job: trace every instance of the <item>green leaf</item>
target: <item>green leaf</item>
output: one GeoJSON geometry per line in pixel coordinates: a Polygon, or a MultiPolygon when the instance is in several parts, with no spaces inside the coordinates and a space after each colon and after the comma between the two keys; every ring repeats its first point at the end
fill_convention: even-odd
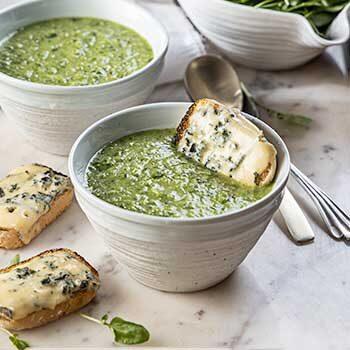
{"type": "Polygon", "coordinates": [[[271,118],[276,118],[289,123],[292,124],[303,126],[308,126],[312,121],[312,119],[306,116],[296,114],[280,112],[269,108],[265,107],[265,109],[268,114],[271,118]]]}
{"type": "Polygon", "coordinates": [[[313,22],[316,27],[321,27],[329,25],[332,21],[333,19],[333,15],[329,13],[324,12],[322,13],[318,13],[312,14],[309,18],[309,20],[313,22]]]}
{"type": "Polygon", "coordinates": [[[302,126],[308,126],[312,122],[311,118],[306,116],[295,114],[285,112],[277,111],[266,106],[256,100],[243,82],[241,82],[241,86],[242,90],[250,105],[256,117],[260,118],[258,107],[266,111],[268,115],[272,118],[276,118],[288,123],[297,125],[302,126]]]}
{"type": "Polygon", "coordinates": [[[23,350],[30,347],[29,343],[21,339],[17,338],[17,334],[12,334],[14,335],[9,336],[9,338],[13,345],[19,350],[23,350]]]}
{"type": "Polygon", "coordinates": [[[10,266],[15,265],[19,263],[20,261],[20,256],[21,255],[17,254],[11,259],[9,267],[10,266]]]}
{"type": "Polygon", "coordinates": [[[14,334],[12,333],[8,330],[4,328],[0,327],[0,331],[1,330],[9,335],[9,339],[16,349],[21,350],[23,350],[30,347],[29,343],[17,337],[17,334],[14,334]]]}
{"type": "Polygon", "coordinates": [[[145,342],[149,340],[150,336],[149,332],[141,325],[130,322],[118,317],[114,317],[109,323],[108,320],[108,315],[106,314],[102,316],[100,320],[84,314],[81,314],[82,317],[88,320],[108,327],[113,333],[115,342],[128,345],[136,344],[140,344],[145,342]]]}
{"type": "Polygon", "coordinates": [[[149,332],[141,325],[124,320],[118,317],[114,317],[108,324],[106,316],[102,322],[111,329],[114,335],[115,342],[127,345],[140,344],[148,341],[150,337],[149,332]]]}

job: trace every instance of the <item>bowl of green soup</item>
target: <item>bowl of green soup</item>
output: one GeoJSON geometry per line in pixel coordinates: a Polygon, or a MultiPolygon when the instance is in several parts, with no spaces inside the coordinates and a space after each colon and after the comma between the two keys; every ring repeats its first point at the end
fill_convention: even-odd
{"type": "Polygon", "coordinates": [[[161,24],[143,8],[125,0],[41,0],[22,3],[0,12],[0,104],[6,115],[13,120],[16,126],[26,139],[39,148],[48,152],[63,155],[67,154],[78,135],[87,127],[100,118],[111,113],[143,102],[151,93],[162,70],[168,43],[167,33],[161,24]]]}
{"type": "Polygon", "coordinates": [[[263,233],[281,201],[289,172],[289,157],[287,148],[279,136],[268,126],[258,119],[248,116],[249,120],[262,129],[267,139],[275,146],[278,156],[278,167],[274,182],[266,187],[248,187],[223,177],[185,157],[177,151],[174,143],[175,129],[189,107],[189,103],[159,103],[135,107],[110,115],[92,125],[79,137],[72,148],[69,158],[69,170],[79,204],[98,234],[102,237],[115,256],[134,279],[148,286],[165,291],[190,292],[207,288],[218,283],[230,275],[245,258],[263,233]]]}

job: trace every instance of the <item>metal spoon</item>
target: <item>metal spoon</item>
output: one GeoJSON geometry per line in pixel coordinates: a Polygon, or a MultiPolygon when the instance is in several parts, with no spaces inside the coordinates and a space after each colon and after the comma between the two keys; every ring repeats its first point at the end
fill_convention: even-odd
{"type": "Polygon", "coordinates": [[[193,100],[197,100],[204,97],[212,98],[229,107],[237,108],[241,110],[243,106],[243,95],[239,78],[236,72],[229,62],[217,56],[207,55],[193,59],[187,67],[185,75],[185,86],[188,93],[193,100]]]}
{"type": "MultiPolygon", "coordinates": [[[[185,85],[188,93],[193,100],[204,98],[212,98],[230,107],[242,109],[243,105],[243,95],[239,78],[232,65],[227,61],[217,56],[206,55],[194,59],[188,66],[185,75],[185,85]]],[[[303,212],[290,192],[286,188],[286,192],[280,208],[281,213],[292,237],[297,243],[303,243],[314,240],[314,234],[303,212]]]]}

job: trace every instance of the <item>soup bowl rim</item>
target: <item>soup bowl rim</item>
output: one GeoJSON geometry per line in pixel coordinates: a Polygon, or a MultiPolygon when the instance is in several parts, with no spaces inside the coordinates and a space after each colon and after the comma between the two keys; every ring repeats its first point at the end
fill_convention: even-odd
{"type": "MultiPolygon", "coordinates": [[[[116,217],[122,217],[134,222],[139,222],[152,225],[174,224],[178,225],[201,224],[214,223],[233,219],[252,214],[272,202],[284,189],[288,180],[290,167],[290,159],[288,149],[278,133],[265,123],[258,119],[245,113],[242,114],[255,124],[262,125],[265,130],[267,130],[280,145],[287,165],[283,174],[277,175],[281,178],[273,186],[270,192],[260,199],[247,206],[237,210],[227,211],[222,214],[195,218],[179,217],[167,217],[157,216],[136,212],[118,207],[103,200],[92,194],[89,190],[86,185],[82,184],[76,173],[75,159],[75,155],[82,142],[87,136],[91,136],[96,129],[109,120],[117,118],[126,113],[131,113],[142,110],[156,109],[159,107],[165,107],[172,108],[190,106],[192,103],[184,102],[159,102],[132,107],[109,115],[91,125],[78,137],[69,154],[68,165],[70,175],[75,191],[89,202],[104,212],[116,217]]],[[[87,166],[91,159],[86,161],[87,166]]],[[[146,129],[141,129],[134,132],[141,131],[146,129]]],[[[94,154],[100,150],[97,148],[94,154]]],[[[270,142],[274,143],[271,139],[270,142]]]]}
{"type": "MultiPolygon", "coordinates": [[[[163,58],[168,50],[169,42],[169,37],[164,25],[151,13],[146,9],[139,5],[134,3],[127,2],[127,0],[117,0],[124,3],[132,10],[135,10],[143,16],[150,18],[158,27],[161,31],[156,34],[157,39],[162,39],[160,51],[156,55],[153,46],[148,40],[144,38],[152,48],[153,54],[153,58],[148,64],[128,75],[122,78],[99,84],[95,84],[71,86],[48,84],[27,81],[25,80],[13,77],[0,71],[0,81],[9,85],[29,91],[43,92],[55,94],[86,93],[94,93],[98,89],[103,89],[114,88],[130,81],[142,75],[158,64],[163,58]]],[[[0,10],[0,16],[10,13],[21,7],[34,5],[41,2],[48,2],[45,0],[29,0],[5,7],[4,9],[0,10]]],[[[6,36],[5,38],[0,38],[0,44],[6,40],[6,36]]],[[[126,26],[140,35],[142,35],[131,27],[126,26]]],[[[50,18],[59,18],[63,16],[59,16],[57,17],[47,17],[50,18]]],[[[34,23],[38,21],[28,23],[34,23]]]]}

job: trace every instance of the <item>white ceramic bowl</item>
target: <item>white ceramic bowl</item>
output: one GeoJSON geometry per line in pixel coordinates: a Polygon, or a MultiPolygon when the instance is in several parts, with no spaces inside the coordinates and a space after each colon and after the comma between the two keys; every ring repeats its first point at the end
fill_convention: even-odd
{"type": "Polygon", "coordinates": [[[69,153],[70,148],[79,134],[95,121],[117,110],[140,104],[150,95],[161,72],[168,43],[168,37],[164,27],[144,9],[126,0],[41,0],[23,3],[0,12],[0,41],[15,30],[30,23],[55,17],[74,16],[93,16],[118,22],[135,30],[148,40],[154,50],[154,58],[148,65],[131,75],[119,80],[93,86],[71,87],[46,85],[19,80],[0,73],[0,104],[6,115],[12,119],[23,136],[34,145],[47,152],[64,155],[69,153]]]}
{"type": "Polygon", "coordinates": [[[176,127],[188,108],[189,103],[158,103],[131,108],[111,115],[97,122],[86,130],[77,140],[71,151],[69,159],[69,170],[79,204],[96,230],[102,237],[112,252],[134,279],[148,286],[165,291],[187,292],[201,290],[216,284],[229,276],[244,259],[262,234],[280,204],[288,176],[290,163],[287,148],[279,136],[269,127],[261,121],[249,116],[247,117],[264,130],[266,136],[276,146],[278,153],[278,170],[273,190],[265,197],[252,205],[236,212],[230,212],[217,216],[195,219],[166,218],[147,215],[125,210],[107,203],[91,194],[87,188],[85,177],[87,165],[94,154],[106,144],[126,135],[148,129],[176,127]]]}
{"type": "Polygon", "coordinates": [[[256,8],[233,3],[225,0],[178,0],[181,5],[193,23],[217,48],[234,61],[243,65],[257,69],[276,70],[293,68],[303,64],[317,56],[327,47],[344,43],[349,39],[350,33],[349,24],[350,4],[338,15],[329,28],[329,41],[316,34],[309,22],[301,15],[256,8]]]}

